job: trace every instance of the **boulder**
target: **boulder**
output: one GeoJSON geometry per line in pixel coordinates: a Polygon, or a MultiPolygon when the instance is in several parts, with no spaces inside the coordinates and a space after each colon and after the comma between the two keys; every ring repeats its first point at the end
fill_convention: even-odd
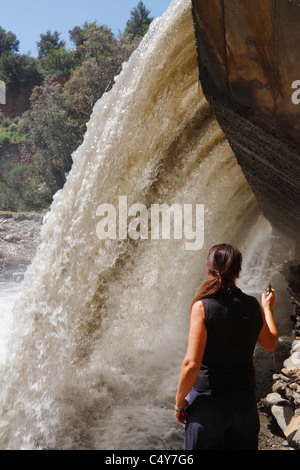
{"type": "Polygon", "coordinates": [[[271,411],[279,426],[283,432],[285,431],[290,422],[293,417],[294,413],[292,406],[288,405],[281,406],[279,405],[274,405],[271,407],[271,411]]]}
{"type": "Polygon", "coordinates": [[[266,400],[268,404],[272,406],[275,405],[288,405],[290,404],[288,400],[280,395],[280,394],[275,392],[267,395],[266,400]]]}
{"type": "Polygon", "coordinates": [[[300,350],[298,349],[293,351],[291,355],[288,359],[284,361],[284,367],[287,369],[293,370],[295,372],[298,370],[296,369],[300,369],[300,350]]]}
{"type": "Polygon", "coordinates": [[[300,415],[295,415],[291,420],[284,431],[284,433],[290,446],[294,448],[295,449],[300,450],[300,415]]]}

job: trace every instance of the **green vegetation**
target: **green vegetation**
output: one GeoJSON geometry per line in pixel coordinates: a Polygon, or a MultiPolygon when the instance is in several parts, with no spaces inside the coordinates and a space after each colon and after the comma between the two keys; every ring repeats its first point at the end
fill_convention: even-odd
{"type": "Polygon", "coordinates": [[[120,71],[123,62],[127,60],[147,31],[152,20],[144,4],[141,0],[136,7],[132,10],[123,35],[116,38],[109,27],[86,22],[81,26],[75,26],[69,33],[70,40],[74,45],[74,49],[67,51],[65,41],[60,39],[60,33],[48,31],[40,36],[38,43],[38,58],[18,53],[19,42],[14,34],[0,27],[0,80],[5,81],[7,92],[7,103],[13,103],[11,109],[4,109],[5,113],[0,113],[0,210],[24,211],[43,210],[49,206],[56,191],[64,186],[66,175],[72,167],[72,153],[81,143],[94,105],[104,92],[108,91],[114,83],[114,78],[120,71]],[[10,152],[15,155],[15,147],[27,145],[34,150],[30,164],[23,165],[9,157],[10,152]]]}
{"type": "Polygon", "coordinates": [[[6,32],[1,26],[0,29],[0,56],[5,52],[18,52],[19,48],[19,42],[17,39],[15,34],[11,32],[6,32]]]}
{"type": "Polygon", "coordinates": [[[124,37],[129,36],[140,37],[144,36],[147,32],[150,24],[154,18],[149,16],[150,12],[143,3],[141,0],[136,7],[131,12],[131,18],[127,22],[126,27],[124,33],[124,37]]]}
{"type": "Polygon", "coordinates": [[[0,116],[0,150],[1,148],[1,144],[17,144],[22,143],[31,142],[31,138],[29,132],[28,126],[26,124],[24,117],[16,117],[11,119],[9,118],[3,118],[3,116],[0,116]]]}

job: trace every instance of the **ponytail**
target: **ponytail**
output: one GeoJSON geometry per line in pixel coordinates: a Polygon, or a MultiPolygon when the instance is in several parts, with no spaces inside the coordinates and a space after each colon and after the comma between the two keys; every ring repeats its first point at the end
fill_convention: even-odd
{"type": "Polygon", "coordinates": [[[240,273],[242,261],[242,255],[238,249],[231,245],[222,244],[212,247],[208,255],[206,267],[207,271],[212,277],[203,284],[198,294],[193,300],[192,305],[196,302],[204,298],[211,297],[218,295],[223,295],[230,294],[235,287],[235,280],[240,273]]]}

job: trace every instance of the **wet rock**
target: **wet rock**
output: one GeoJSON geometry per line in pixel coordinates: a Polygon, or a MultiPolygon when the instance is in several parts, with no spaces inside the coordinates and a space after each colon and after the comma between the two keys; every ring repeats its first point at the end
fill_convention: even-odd
{"type": "Polygon", "coordinates": [[[10,234],[5,237],[5,241],[10,242],[16,242],[21,240],[21,237],[13,234],[10,234]]]}
{"type": "Polygon", "coordinates": [[[24,278],[24,274],[20,273],[12,273],[11,276],[11,280],[17,283],[21,283],[24,278]]]}
{"type": "Polygon", "coordinates": [[[285,435],[290,446],[296,449],[300,449],[300,415],[294,415],[289,424],[286,428],[284,432],[285,435]]]}
{"type": "Polygon", "coordinates": [[[282,431],[284,432],[292,419],[294,414],[294,411],[291,405],[286,405],[282,406],[276,405],[271,406],[271,411],[277,422],[282,431]]]}

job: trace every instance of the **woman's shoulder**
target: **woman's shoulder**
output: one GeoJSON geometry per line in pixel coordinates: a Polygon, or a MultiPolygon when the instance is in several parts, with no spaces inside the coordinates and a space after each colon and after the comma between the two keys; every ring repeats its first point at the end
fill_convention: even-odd
{"type": "Polygon", "coordinates": [[[205,299],[199,299],[201,300],[196,300],[193,304],[192,306],[192,310],[196,311],[197,310],[202,310],[203,308],[203,300],[205,299]]]}
{"type": "Polygon", "coordinates": [[[231,293],[223,294],[217,294],[207,297],[206,297],[201,300],[205,303],[223,303],[227,301],[238,300],[247,302],[260,305],[259,304],[259,303],[255,296],[246,293],[239,288],[235,288],[235,289],[230,292],[231,293]]]}
{"type": "Polygon", "coordinates": [[[237,295],[254,303],[258,303],[258,302],[257,298],[253,295],[245,292],[238,288],[237,295]]]}
{"type": "Polygon", "coordinates": [[[205,312],[204,306],[202,300],[198,300],[194,302],[191,309],[191,317],[198,318],[204,318],[205,312]]]}
{"type": "Polygon", "coordinates": [[[253,295],[243,292],[240,288],[239,298],[243,303],[253,310],[253,309],[257,311],[260,315],[261,310],[259,302],[257,298],[253,295]]]}

